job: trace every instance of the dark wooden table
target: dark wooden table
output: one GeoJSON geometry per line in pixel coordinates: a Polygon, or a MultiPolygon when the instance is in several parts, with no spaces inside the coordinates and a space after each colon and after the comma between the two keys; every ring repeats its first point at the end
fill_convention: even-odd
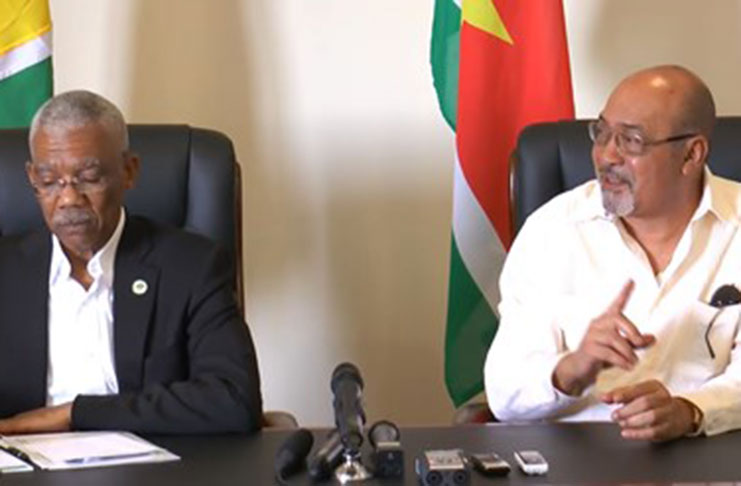
{"type": "MultiPolygon", "coordinates": [[[[427,449],[461,448],[468,452],[495,451],[511,463],[514,469],[507,478],[487,478],[473,473],[471,485],[540,484],[656,484],[741,482],[741,432],[730,433],[711,438],[684,439],[666,444],[627,441],[620,438],[617,426],[608,424],[505,425],[496,424],[483,426],[402,428],[402,443],[405,452],[406,470],[404,480],[370,480],[365,485],[418,485],[413,465],[414,458],[427,449]],[[512,454],[517,449],[539,449],[549,462],[550,472],[544,477],[526,477],[516,468],[512,454]]],[[[240,485],[276,485],[272,474],[275,451],[291,432],[268,430],[253,436],[147,437],[152,441],[171,450],[182,457],[181,461],[172,463],[124,466],[73,471],[19,473],[0,477],[0,486],[22,485],[95,486],[240,485]]],[[[289,484],[311,484],[306,474],[302,473],[291,478],[289,484]]],[[[315,448],[327,431],[315,431],[315,448]]]]}

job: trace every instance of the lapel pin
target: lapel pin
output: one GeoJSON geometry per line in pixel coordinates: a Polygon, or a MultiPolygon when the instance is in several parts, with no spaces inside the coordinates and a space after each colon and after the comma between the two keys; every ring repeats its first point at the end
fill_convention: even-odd
{"type": "Polygon", "coordinates": [[[134,294],[140,296],[146,293],[148,289],[148,285],[146,281],[142,279],[138,279],[133,282],[131,289],[134,294]]]}

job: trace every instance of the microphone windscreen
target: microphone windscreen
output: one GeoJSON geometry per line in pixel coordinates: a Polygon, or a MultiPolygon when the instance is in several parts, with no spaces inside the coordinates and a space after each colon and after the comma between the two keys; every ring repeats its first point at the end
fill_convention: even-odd
{"type": "Polygon", "coordinates": [[[360,388],[363,388],[364,384],[359,371],[357,367],[351,363],[347,362],[338,365],[333,372],[331,382],[331,390],[336,393],[336,388],[340,381],[349,380],[357,383],[360,388]]]}
{"type": "Polygon", "coordinates": [[[280,478],[284,478],[294,473],[300,469],[304,463],[305,459],[309,453],[313,444],[313,436],[311,432],[305,429],[299,429],[290,435],[283,443],[276,453],[275,464],[275,469],[276,475],[280,478]]]}
{"type": "Polygon", "coordinates": [[[375,449],[379,443],[400,442],[400,433],[398,427],[390,421],[382,420],[373,424],[369,430],[368,435],[369,441],[375,449]]]}

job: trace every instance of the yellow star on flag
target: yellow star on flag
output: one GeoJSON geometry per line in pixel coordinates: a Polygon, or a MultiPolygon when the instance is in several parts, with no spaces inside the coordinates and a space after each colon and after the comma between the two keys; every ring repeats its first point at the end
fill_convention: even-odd
{"type": "Polygon", "coordinates": [[[462,20],[479,29],[491,34],[505,42],[512,45],[514,43],[503,22],[494,4],[494,0],[464,0],[462,10],[462,20]]]}

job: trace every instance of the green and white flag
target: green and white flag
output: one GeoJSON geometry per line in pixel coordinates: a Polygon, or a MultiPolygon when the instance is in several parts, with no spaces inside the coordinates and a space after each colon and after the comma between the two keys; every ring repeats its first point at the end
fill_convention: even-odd
{"type": "Polygon", "coordinates": [[[448,310],[445,346],[445,375],[448,391],[455,405],[459,406],[482,390],[484,360],[499,323],[496,311],[499,300],[498,278],[513,234],[510,218],[509,195],[509,157],[521,129],[529,124],[574,117],[562,5],[560,0],[436,0],[431,49],[431,60],[434,83],[443,116],[456,134],[452,230],[448,310]]]}
{"type": "Polygon", "coordinates": [[[51,53],[51,23],[48,0],[0,0],[0,128],[8,128],[25,127],[29,125],[33,115],[40,105],[52,95],[53,89],[51,53]]]}

